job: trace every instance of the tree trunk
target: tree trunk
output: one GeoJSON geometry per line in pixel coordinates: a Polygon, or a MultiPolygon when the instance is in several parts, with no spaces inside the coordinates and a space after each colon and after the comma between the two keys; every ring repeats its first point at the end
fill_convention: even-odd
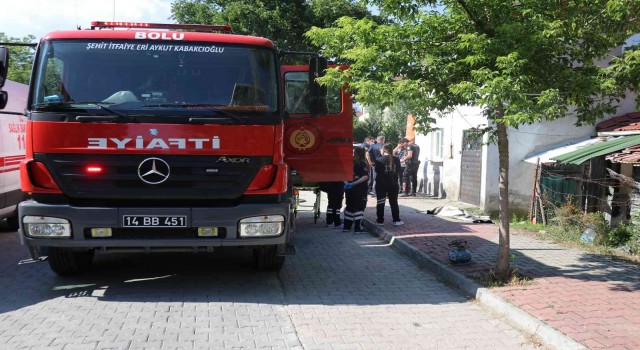
{"type": "Polygon", "coordinates": [[[497,140],[499,155],[499,196],[500,202],[499,247],[498,258],[495,270],[495,275],[497,279],[506,280],[510,273],[510,250],[509,217],[510,219],[509,211],[509,148],[507,128],[505,124],[499,123],[503,113],[502,108],[498,108],[496,117],[497,125],[497,140]]]}

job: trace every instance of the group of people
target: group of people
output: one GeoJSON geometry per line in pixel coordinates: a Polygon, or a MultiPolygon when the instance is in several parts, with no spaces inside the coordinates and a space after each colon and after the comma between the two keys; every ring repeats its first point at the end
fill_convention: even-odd
{"type": "Polygon", "coordinates": [[[405,138],[401,138],[395,148],[390,144],[385,142],[385,136],[378,136],[377,138],[367,137],[362,145],[354,147],[353,181],[320,183],[321,191],[327,192],[328,198],[327,214],[326,218],[328,226],[342,228],[343,232],[351,232],[358,233],[365,232],[362,227],[368,194],[373,194],[377,198],[376,211],[376,225],[384,225],[384,210],[387,199],[391,210],[393,225],[398,226],[405,224],[400,218],[398,196],[415,196],[417,183],[417,173],[419,165],[419,147],[405,138]],[[346,207],[344,211],[344,222],[342,221],[340,213],[344,196],[346,199],[346,207]]]}
{"type": "MultiPolygon", "coordinates": [[[[399,197],[410,196],[416,196],[417,186],[417,175],[420,164],[419,155],[420,157],[420,147],[415,143],[410,141],[406,138],[400,138],[396,147],[392,150],[392,154],[400,160],[400,167],[398,177],[399,197]]],[[[382,156],[381,150],[385,142],[385,136],[378,136],[376,139],[370,136],[365,139],[363,145],[367,150],[367,159],[372,169],[377,158],[382,156]]],[[[369,183],[369,194],[377,197],[377,193],[373,192],[375,188],[376,178],[375,172],[372,172],[369,183]]]]}

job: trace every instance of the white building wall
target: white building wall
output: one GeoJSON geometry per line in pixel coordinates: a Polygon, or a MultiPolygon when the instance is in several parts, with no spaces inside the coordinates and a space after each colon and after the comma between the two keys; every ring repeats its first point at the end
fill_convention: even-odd
{"type": "MultiPolygon", "coordinates": [[[[436,133],[432,132],[426,135],[416,134],[416,142],[421,148],[421,166],[418,172],[421,185],[421,193],[429,194],[456,200],[460,199],[461,155],[462,139],[464,130],[486,126],[487,121],[479,107],[461,106],[451,112],[436,118],[435,128],[440,129],[442,133],[442,157],[436,157],[436,133]]],[[[558,147],[571,141],[583,140],[595,135],[595,126],[575,127],[575,116],[560,119],[509,129],[510,189],[510,198],[512,206],[515,210],[526,210],[529,206],[532,190],[535,165],[524,162],[525,158],[537,153],[558,147]]],[[[497,210],[499,206],[499,166],[498,149],[496,144],[487,144],[489,136],[485,135],[484,139],[483,154],[482,183],[480,205],[484,210],[490,211],[497,210]]],[[[635,111],[635,95],[623,101],[614,116],[635,111]]]]}
{"type": "MultiPolygon", "coordinates": [[[[509,185],[511,206],[517,211],[519,209],[528,210],[534,183],[533,178],[535,173],[536,165],[523,161],[529,156],[543,151],[555,148],[568,141],[584,140],[596,134],[593,126],[575,127],[576,117],[567,117],[551,121],[530,125],[523,125],[517,129],[513,128],[508,128],[509,140],[509,185]]],[[[496,154],[493,164],[489,166],[496,171],[488,176],[492,183],[487,189],[487,199],[486,208],[490,210],[497,210],[499,206],[499,192],[498,188],[499,176],[498,146],[493,144],[489,152],[496,154]]]]}
{"type": "Polygon", "coordinates": [[[460,181],[461,153],[463,131],[480,126],[486,126],[486,119],[482,115],[480,107],[460,106],[452,112],[442,116],[431,115],[437,119],[434,127],[442,131],[442,141],[440,145],[436,145],[436,133],[432,132],[426,135],[416,133],[416,143],[421,147],[421,165],[418,172],[422,188],[421,193],[429,194],[456,200],[459,198],[460,181]],[[442,146],[441,156],[437,156],[436,146],[442,146]]]}

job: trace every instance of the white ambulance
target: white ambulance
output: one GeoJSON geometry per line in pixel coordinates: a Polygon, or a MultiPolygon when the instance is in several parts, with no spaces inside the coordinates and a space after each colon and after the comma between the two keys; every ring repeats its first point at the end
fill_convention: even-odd
{"type": "MultiPolygon", "coordinates": [[[[23,114],[26,104],[29,86],[9,80],[5,80],[3,90],[7,92],[6,99],[7,103],[5,108],[0,110],[0,219],[6,219],[8,226],[10,230],[18,230],[17,204],[26,198],[20,187],[20,162],[25,159],[26,141],[26,123],[27,119],[23,114]]],[[[0,103],[4,99],[0,95],[0,103]]]]}

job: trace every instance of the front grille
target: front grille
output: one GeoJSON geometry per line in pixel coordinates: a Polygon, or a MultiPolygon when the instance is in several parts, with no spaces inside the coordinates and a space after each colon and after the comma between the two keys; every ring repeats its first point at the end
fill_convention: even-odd
{"type": "Polygon", "coordinates": [[[96,199],[165,200],[194,200],[237,199],[241,196],[262,166],[272,162],[272,157],[243,157],[249,161],[238,164],[218,162],[221,156],[171,156],[92,154],[36,154],[34,159],[45,164],[65,195],[73,199],[91,198],[96,199]],[[166,181],[158,184],[145,183],[138,175],[138,167],[143,160],[154,157],[161,159],[170,166],[170,176],[166,181]],[[84,169],[90,165],[100,165],[104,171],[99,174],[87,174],[84,169]]]}
{"type": "Polygon", "coordinates": [[[99,238],[95,238],[91,236],[90,228],[84,229],[84,239],[100,240],[119,239],[130,239],[143,240],[147,239],[151,240],[164,239],[201,239],[206,240],[226,238],[226,228],[222,227],[218,227],[218,237],[199,237],[197,233],[197,228],[112,228],[112,237],[99,238]]]}

